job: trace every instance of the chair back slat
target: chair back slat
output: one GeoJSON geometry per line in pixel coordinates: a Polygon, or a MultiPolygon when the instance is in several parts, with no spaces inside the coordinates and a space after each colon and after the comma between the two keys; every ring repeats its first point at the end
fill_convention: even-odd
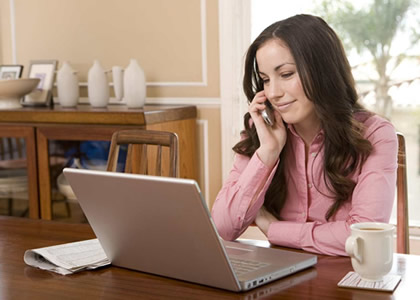
{"type": "Polygon", "coordinates": [[[116,171],[119,151],[117,146],[125,144],[128,145],[127,156],[124,171],[128,173],[135,173],[160,176],[164,174],[171,177],[178,177],[178,136],[174,133],[161,131],[143,130],[136,130],[124,130],[116,132],[112,135],[110,150],[108,158],[107,171],[116,171]]]}
{"type": "MultiPolygon", "coordinates": [[[[133,172],[131,170],[132,162],[131,164],[132,154],[132,146],[134,145],[129,144],[127,148],[127,154],[124,169],[125,167],[124,171],[125,173],[129,173],[133,172]]],[[[116,159],[118,159],[118,155],[117,153],[116,159]]],[[[115,164],[117,165],[118,163],[116,160],[115,164]]],[[[116,169],[114,169],[111,171],[116,171],[116,169]]],[[[110,152],[111,154],[111,149],[110,152]]]]}
{"type": "MultiPolygon", "coordinates": [[[[140,167],[139,169],[141,174],[149,174],[148,169],[148,148],[146,144],[143,144],[142,147],[139,147],[139,151],[141,151],[140,156],[139,154],[140,160],[140,167]]],[[[132,163],[134,164],[133,160],[132,163]]]]}
{"type": "Polygon", "coordinates": [[[162,146],[160,145],[158,145],[156,159],[156,174],[157,176],[161,176],[162,157],[162,146]]]}
{"type": "Polygon", "coordinates": [[[398,157],[397,180],[397,253],[409,254],[409,224],[408,203],[407,182],[406,159],[406,154],[405,139],[402,133],[397,133],[398,141],[398,157]]]}

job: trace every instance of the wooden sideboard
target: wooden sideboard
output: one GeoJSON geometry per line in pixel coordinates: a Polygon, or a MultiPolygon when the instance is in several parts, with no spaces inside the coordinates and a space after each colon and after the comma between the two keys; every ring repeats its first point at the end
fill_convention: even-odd
{"type": "Polygon", "coordinates": [[[63,108],[59,106],[52,108],[30,108],[26,107],[12,110],[0,110],[0,137],[20,137],[25,139],[28,179],[29,217],[52,220],[50,164],[48,144],[49,140],[64,141],[77,141],[98,140],[109,141],[115,131],[123,129],[137,128],[176,132],[179,138],[179,156],[180,177],[196,179],[198,175],[196,145],[196,121],[197,111],[195,106],[167,105],[147,105],[142,109],[130,109],[125,106],[116,105],[101,109],[93,108],[89,105],[80,105],[75,108],[63,108]]]}

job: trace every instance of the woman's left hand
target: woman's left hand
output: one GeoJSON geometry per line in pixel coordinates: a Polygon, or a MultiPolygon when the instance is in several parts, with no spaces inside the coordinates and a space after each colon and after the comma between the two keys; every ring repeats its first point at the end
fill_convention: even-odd
{"type": "Polygon", "coordinates": [[[265,207],[261,207],[257,214],[257,216],[255,220],[255,223],[263,233],[267,236],[269,227],[272,222],[279,221],[274,216],[265,209],[265,207]]]}

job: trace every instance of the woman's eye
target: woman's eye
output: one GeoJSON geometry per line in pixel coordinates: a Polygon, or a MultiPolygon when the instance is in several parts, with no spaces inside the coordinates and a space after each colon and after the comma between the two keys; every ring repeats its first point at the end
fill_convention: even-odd
{"type": "Polygon", "coordinates": [[[264,84],[268,84],[269,80],[270,79],[262,79],[263,83],[264,84]]]}
{"type": "Polygon", "coordinates": [[[281,74],[281,77],[286,78],[288,78],[292,76],[293,74],[293,72],[289,72],[281,74]]]}

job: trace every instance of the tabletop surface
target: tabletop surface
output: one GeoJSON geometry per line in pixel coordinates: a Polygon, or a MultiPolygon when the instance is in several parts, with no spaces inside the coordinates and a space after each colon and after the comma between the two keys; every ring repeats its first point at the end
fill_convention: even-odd
{"type": "MultiPolygon", "coordinates": [[[[152,275],[111,266],[92,271],[87,271],[65,276],[31,267],[24,263],[23,258],[25,250],[94,238],[95,236],[89,225],[85,224],[69,224],[50,221],[36,220],[0,216],[0,299],[128,299],[132,298],[151,299],[177,298],[182,299],[323,299],[419,299],[418,293],[420,280],[420,256],[395,254],[394,264],[391,274],[397,274],[402,276],[402,280],[394,293],[341,288],[337,287],[337,283],[352,269],[349,257],[335,257],[319,255],[317,265],[308,269],[244,293],[236,293],[152,275]]],[[[243,241],[243,242],[261,246],[270,246],[265,241],[243,241]]]]}
{"type": "Polygon", "coordinates": [[[111,124],[130,125],[152,124],[177,120],[196,118],[197,114],[197,110],[196,106],[190,105],[160,105],[146,104],[143,108],[135,109],[131,109],[124,105],[110,105],[104,108],[94,108],[89,105],[81,104],[74,108],[64,108],[58,105],[52,107],[26,107],[14,109],[0,109],[0,122],[15,123],[47,124],[51,123],[76,124],[102,124],[107,125],[111,124]]]}

